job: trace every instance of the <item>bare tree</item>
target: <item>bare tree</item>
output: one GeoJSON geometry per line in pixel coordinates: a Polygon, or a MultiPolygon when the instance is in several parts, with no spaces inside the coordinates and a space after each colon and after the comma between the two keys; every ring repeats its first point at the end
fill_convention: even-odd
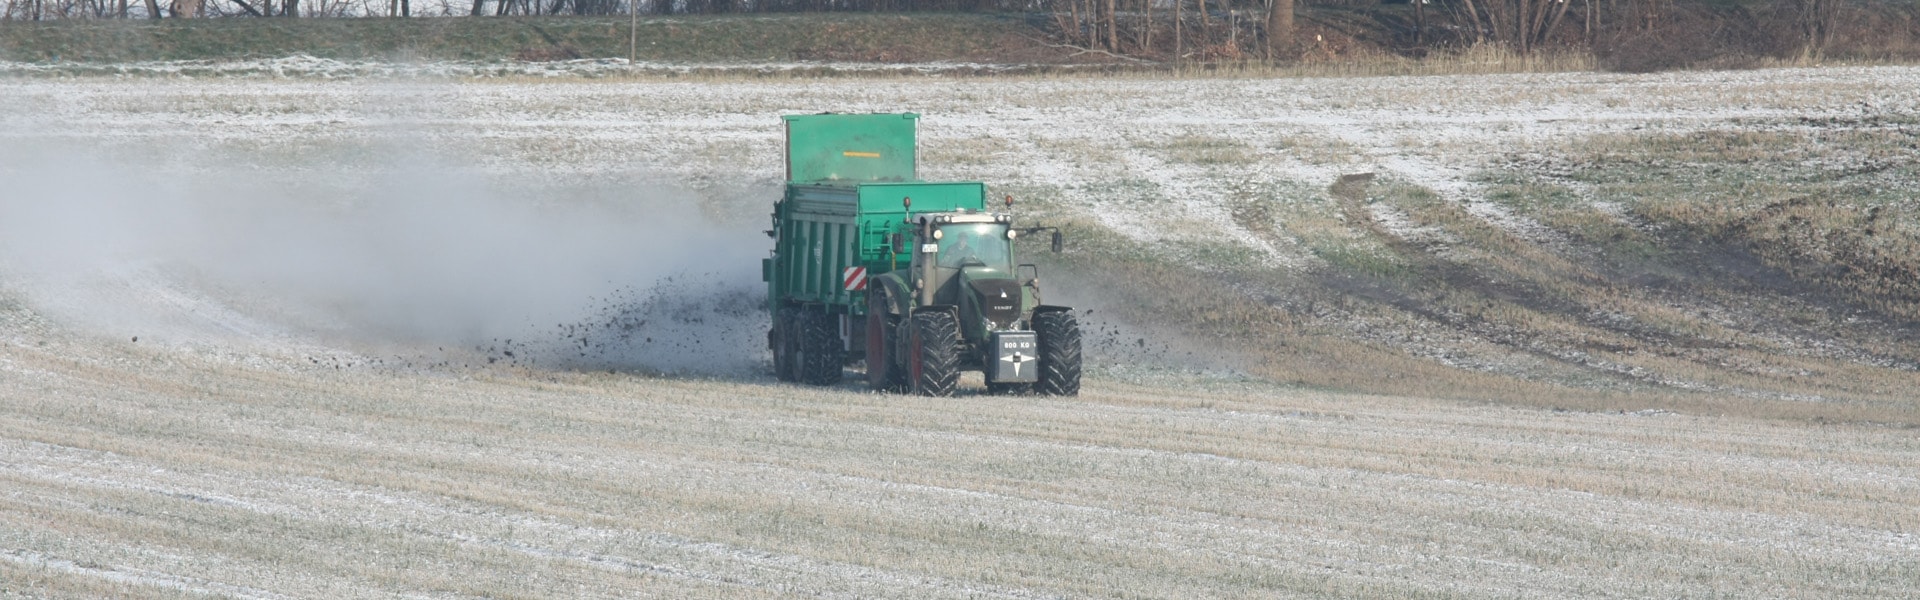
{"type": "Polygon", "coordinates": [[[1822,56],[1832,39],[1839,15],[1837,0],[1793,0],[1792,4],[1795,14],[1795,22],[1803,44],[1802,51],[1805,56],[1816,59],[1822,56]]]}
{"type": "Polygon", "coordinates": [[[1294,0],[1269,0],[1270,7],[1266,26],[1268,46],[1268,55],[1270,59],[1284,56],[1292,48],[1295,28],[1294,14],[1295,6],[1294,0]]]}
{"type": "Polygon", "coordinates": [[[1473,27],[1475,42],[1490,40],[1507,45],[1518,52],[1527,53],[1546,40],[1562,21],[1572,3],[1568,0],[1462,0],[1462,7],[1465,11],[1464,20],[1473,27]]]}
{"type": "Polygon", "coordinates": [[[1108,50],[1113,51],[1119,51],[1118,43],[1119,39],[1117,33],[1117,23],[1118,19],[1115,7],[1116,0],[1106,0],[1105,6],[1106,10],[1106,17],[1108,50]]]}
{"type": "Polygon", "coordinates": [[[1175,34],[1175,51],[1174,58],[1177,63],[1184,58],[1183,19],[1183,9],[1184,3],[1178,0],[1174,0],[1175,14],[1174,18],[1175,34]]]}

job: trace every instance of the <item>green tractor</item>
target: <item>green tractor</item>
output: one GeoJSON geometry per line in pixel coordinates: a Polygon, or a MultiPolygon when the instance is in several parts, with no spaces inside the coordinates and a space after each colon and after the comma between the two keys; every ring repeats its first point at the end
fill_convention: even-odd
{"type": "Polygon", "coordinates": [[[841,381],[846,365],[864,362],[868,383],[875,389],[935,396],[952,395],[962,371],[982,371],[989,392],[1078,395],[1081,371],[1081,346],[1077,322],[1071,308],[1042,304],[1037,266],[1017,263],[1014,243],[1024,235],[1048,232],[1053,252],[1062,250],[1062,233],[1051,227],[1017,227],[1011,213],[986,211],[986,186],[977,182],[919,182],[915,177],[914,134],[917,114],[826,115],[787,116],[788,185],[772,216],[774,250],[762,263],[772,321],[768,338],[778,379],[827,386],[841,381]]]}

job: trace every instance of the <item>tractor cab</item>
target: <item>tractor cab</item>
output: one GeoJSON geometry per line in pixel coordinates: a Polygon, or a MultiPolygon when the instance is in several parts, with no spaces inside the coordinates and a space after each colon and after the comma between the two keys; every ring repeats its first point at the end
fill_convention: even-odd
{"type": "Polygon", "coordinates": [[[954,307],[960,315],[960,332],[965,340],[976,343],[986,339],[992,332],[1019,329],[1024,325],[1023,315],[1039,303],[1039,290],[1031,279],[1024,282],[1017,279],[1012,244],[1018,234],[1010,214],[961,211],[920,215],[914,219],[915,235],[919,242],[910,269],[920,283],[921,305],[942,305],[954,307]]]}
{"type": "Polygon", "coordinates": [[[1010,274],[1013,265],[1009,241],[1017,234],[1010,228],[1008,215],[963,215],[949,217],[954,220],[939,226],[932,234],[938,249],[936,253],[938,267],[948,269],[959,269],[973,267],[1010,274]],[[981,218],[991,216],[992,220],[981,218]]]}
{"type": "Polygon", "coordinates": [[[914,267],[921,267],[921,261],[929,261],[939,276],[938,283],[965,269],[980,269],[1011,275],[1013,268],[1012,240],[1017,235],[1011,227],[1011,214],[961,211],[955,212],[913,215],[914,233],[920,244],[917,252],[913,253],[914,267]]]}

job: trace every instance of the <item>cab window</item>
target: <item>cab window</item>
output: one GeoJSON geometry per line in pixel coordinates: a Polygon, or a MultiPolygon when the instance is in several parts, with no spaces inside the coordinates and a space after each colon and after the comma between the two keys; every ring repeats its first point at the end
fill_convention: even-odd
{"type": "Polygon", "coordinates": [[[1004,271],[1011,271],[1011,259],[1008,254],[1007,225],[995,223],[978,223],[974,224],[955,224],[942,227],[938,253],[938,265],[947,268],[959,268],[965,266],[983,266],[1004,271]]]}

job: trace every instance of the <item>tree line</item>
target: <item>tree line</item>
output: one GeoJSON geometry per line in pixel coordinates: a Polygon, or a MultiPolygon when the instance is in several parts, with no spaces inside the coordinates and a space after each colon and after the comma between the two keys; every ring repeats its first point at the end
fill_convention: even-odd
{"type": "Polygon", "coordinates": [[[1843,37],[1890,52],[1897,47],[1920,52],[1920,13],[1914,0],[1761,0],[1744,2],[1716,0],[1389,0],[1359,4],[1337,0],[1315,0],[1313,6],[1348,8],[1370,6],[1394,10],[1311,12],[1294,0],[1051,0],[1046,4],[1060,36],[1086,51],[1159,60],[1295,59],[1311,55],[1337,55],[1364,36],[1372,45],[1415,57],[1436,49],[1490,45],[1523,55],[1553,49],[1597,52],[1612,55],[1659,53],[1679,58],[1727,53],[1762,55],[1819,54],[1843,37]]]}

